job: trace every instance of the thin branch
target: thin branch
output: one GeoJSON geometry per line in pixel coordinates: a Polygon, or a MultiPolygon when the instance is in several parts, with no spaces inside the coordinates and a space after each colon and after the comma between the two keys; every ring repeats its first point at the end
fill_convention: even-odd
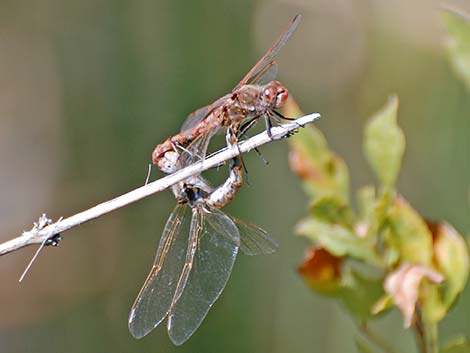
{"type": "Polygon", "coordinates": [[[59,222],[45,224],[40,227],[36,224],[30,231],[26,231],[20,236],[4,243],[0,244],[0,256],[19,249],[28,245],[45,243],[55,236],[83,223],[96,218],[158,192],[162,191],[188,178],[199,174],[206,170],[220,165],[226,161],[242,153],[247,152],[267,143],[287,137],[300,127],[317,120],[321,115],[317,113],[313,113],[297,119],[293,122],[274,127],[271,130],[272,137],[267,136],[266,131],[252,137],[240,143],[238,147],[234,146],[230,148],[226,148],[207,158],[191,165],[172,174],[145,185],[134,190],[69,217],[58,221],[59,222]]]}

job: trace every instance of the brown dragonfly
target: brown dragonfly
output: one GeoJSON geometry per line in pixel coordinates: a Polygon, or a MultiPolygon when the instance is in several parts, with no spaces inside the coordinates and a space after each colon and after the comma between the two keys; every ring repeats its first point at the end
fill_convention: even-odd
{"type": "MultiPolygon", "coordinates": [[[[241,157],[237,156],[232,160],[228,180],[216,189],[212,189],[201,176],[192,177],[173,189],[178,201],[177,205],[166,223],[158,248],[155,260],[149,275],[135,301],[129,316],[129,328],[132,335],[137,338],[145,336],[168,317],[167,328],[170,338],[174,344],[180,345],[188,339],[200,325],[211,307],[221,294],[231,273],[239,249],[247,255],[268,254],[274,252],[277,247],[276,242],[262,229],[229,216],[219,209],[232,200],[242,183],[241,157]]],[[[186,166],[184,161],[190,163],[190,159],[181,158],[176,161],[175,169],[180,169],[186,166]]],[[[184,151],[190,154],[194,156],[190,151],[184,151]]]]}
{"type": "Polygon", "coordinates": [[[301,15],[296,15],[289,26],[278,38],[272,46],[247,73],[231,92],[218,99],[214,102],[193,112],[188,116],[179,133],[166,139],[163,143],[157,145],[152,154],[153,163],[161,170],[166,173],[175,173],[175,164],[174,159],[178,150],[183,150],[191,144],[199,144],[198,148],[192,150],[198,150],[200,158],[204,158],[207,148],[208,142],[214,134],[224,127],[232,126],[233,131],[238,132],[242,122],[246,123],[249,128],[262,117],[265,121],[268,135],[272,124],[270,118],[274,115],[284,118],[281,114],[275,111],[284,105],[288,97],[288,90],[279,82],[274,80],[277,73],[277,65],[274,59],[277,54],[290,38],[301,21],[301,15]]]}

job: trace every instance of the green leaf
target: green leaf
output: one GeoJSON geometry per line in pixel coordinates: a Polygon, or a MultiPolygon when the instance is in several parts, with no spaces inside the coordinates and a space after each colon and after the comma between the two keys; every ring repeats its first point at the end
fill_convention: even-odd
{"type": "Polygon", "coordinates": [[[440,290],[440,286],[443,284],[437,284],[424,281],[421,285],[420,292],[420,304],[422,312],[423,322],[428,323],[434,324],[438,322],[444,318],[449,308],[445,306],[442,300],[440,290]]]}
{"type": "Polygon", "coordinates": [[[375,188],[370,186],[366,186],[359,190],[357,197],[357,201],[359,212],[359,219],[355,226],[356,233],[363,237],[369,238],[373,242],[377,241],[377,236],[382,229],[386,220],[387,214],[392,203],[393,198],[392,193],[387,191],[382,193],[376,199],[375,188]]]}
{"type": "Polygon", "coordinates": [[[330,151],[324,136],[319,130],[313,127],[308,127],[301,130],[289,140],[291,148],[289,158],[290,167],[303,181],[304,187],[307,193],[314,197],[329,197],[341,200],[343,203],[347,203],[349,198],[349,175],[347,167],[343,160],[330,151]]]}
{"type": "Polygon", "coordinates": [[[375,188],[372,186],[365,186],[358,190],[357,195],[357,203],[359,214],[359,218],[364,221],[370,221],[374,217],[375,199],[375,188]]]}
{"type": "Polygon", "coordinates": [[[459,336],[459,337],[454,338],[446,343],[440,350],[440,353],[470,353],[470,343],[467,339],[467,338],[463,336],[459,336]]]}
{"type": "Polygon", "coordinates": [[[353,264],[349,263],[344,266],[342,277],[342,282],[341,289],[338,296],[342,303],[348,310],[358,321],[363,322],[371,318],[373,314],[372,311],[374,305],[384,293],[383,286],[383,277],[366,273],[353,264]]]}
{"type": "Polygon", "coordinates": [[[348,256],[358,259],[362,259],[375,264],[378,261],[372,248],[369,243],[365,240],[356,236],[352,231],[347,228],[340,225],[327,223],[311,218],[306,218],[297,225],[296,230],[297,234],[307,237],[326,249],[332,254],[339,257],[348,256]]]}
{"type": "Polygon", "coordinates": [[[431,224],[431,228],[434,240],[434,257],[436,264],[437,270],[445,276],[446,280],[441,291],[442,295],[442,300],[447,309],[449,308],[464,288],[467,282],[469,273],[469,253],[467,245],[463,237],[449,224],[445,222],[435,224],[431,224]]]}
{"type": "Polygon", "coordinates": [[[390,309],[394,306],[393,299],[391,295],[387,293],[386,293],[381,297],[380,297],[378,301],[374,304],[371,310],[372,310],[372,314],[376,315],[384,312],[390,309]]]}
{"type": "Polygon", "coordinates": [[[372,316],[372,307],[379,297],[383,295],[383,289],[382,285],[383,277],[383,272],[372,266],[369,266],[362,263],[333,255],[326,249],[320,246],[309,248],[304,259],[304,260],[298,268],[299,273],[309,288],[322,295],[338,299],[357,320],[363,322],[372,316]]]}
{"type": "Polygon", "coordinates": [[[376,224],[375,209],[375,188],[371,186],[367,186],[362,188],[358,191],[356,196],[357,200],[358,214],[357,220],[355,221],[354,228],[357,235],[362,238],[369,238],[371,242],[375,243],[377,238],[376,224]]]}
{"type": "Polygon", "coordinates": [[[432,268],[433,247],[432,240],[432,235],[424,220],[420,216],[402,197],[396,197],[388,213],[388,219],[389,225],[386,239],[387,245],[393,247],[398,251],[399,257],[402,262],[407,262],[413,264],[421,264],[432,268]]]}
{"type": "Polygon", "coordinates": [[[389,189],[393,187],[399,172],[402,158],[405,148],[405,138],[403,132],[397,124],[398,97],[392,96],[384,108],[372,117],[365,129],[364,146],[364,152],[369,163],[385,189],[389,189]]]}
{"type": "Polygon", "coordinates": [[[315,200],[312,204],[310,208],[310,212],[312,217],[318,220],[333,224],[339,224],[347,227],[351,227],[352,223],[352,215],[351,210],[348,205],[346,205],[339,200],[334,198],[327,197],[323,197],[315,200]]]}
{"type": "Polygon", "coordinates": [[[464,81],[468,88],[470,88],[470,19],[455,11],[448,11],[444,13],[444,20],[448,33],[447,48],[450,62],[452,67],[458,76],[464,81]]]}

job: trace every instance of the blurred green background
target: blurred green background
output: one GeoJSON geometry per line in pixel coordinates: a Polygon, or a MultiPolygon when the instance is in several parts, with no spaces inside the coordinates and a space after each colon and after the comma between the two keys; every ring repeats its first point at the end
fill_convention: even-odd
{"type": "MultiPolygon", "coordinates": [[[[398,120],[407,137],[407,151],[397,187],[426,218],[446,219],[464,234],[469,234],[470,160],[470,92],[451,70],[445,53],[445,34],[438,1],[306,1],[294,0],[256,1],[183,1],[179,0],[107,1],[5,1],[0,2],[0,237],[3,242],[29,227],[43,211],[53,218],[66,217],[144,184],[152,149],[165,138],[177,131],[188,113],[228,92],[298,12],[304,15],[299,29],[279,55],[280,78],[305,112],[319,111],[323,117],[318,123],[331,145],[349,164],[353,188],[374,181],[362,153],[362,132],[366,119],[386,102],[388,95],[397,92],[401,102],[398,120]]],[[[59,249],[45,249],[22,285],[17,280],[35,250],[30,248],[0,258],[0,352],[354,352],[354,325],[336,304],[310,293],[295,272],[308,241],[293,236],[293,225],[306,213],[307,201],[298,181],[288,170],[286,142],[277,142],[261,148],[270,164],[266,167],[254,153],[247,156],[250,183],[225,211],[265,227],[282,245],[275,255],[254,257],[240,255],[226,289],[194,336],[180,348],[172,346],[163,324],[143,340],[133,340],[127,329],[128,311],[149,270],[163,225],[176,202],[170,192],[163,192],[68,232],[59,249]]],[[[443,339],[458,333],[470,334],[470,294],[468,289],[447,319],[440,325],[443,339]]],[[[400,316],[395,312],[376,322],[377,329],[402,352],[414,351],[412,336],[403,330],[400,316]]],[[[470,12],[469,2],[462,0],[447,3],[470,12]]]]}

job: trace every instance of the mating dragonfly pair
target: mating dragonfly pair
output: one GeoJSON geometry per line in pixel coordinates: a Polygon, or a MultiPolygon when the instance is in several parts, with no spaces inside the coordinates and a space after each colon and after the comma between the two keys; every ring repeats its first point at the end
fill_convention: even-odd
{"type": "MultiPolygon", "coordinates": [[[[177,200],[177,205],[167,221],[158,248],[153,266],[132,307],[129,318],[129,330],[136,339],[145,336],[168,317],[168,334],[175,345],[183,344],[196,330],[225,287],[231,272],[239,249],[246,254],[251,255],[273,253],[277,247],[276,242],[262,229],[226,215],[220,209],[232,200],[243,183],[243,162],[241,156],[237,156],[230,162],[228,179],[217,188],[212,188],[201,175],[194,176],[172,187],[177,200]]],[[[180,132],[157,146],[152,154],[153,163],[165,173],[174,173],[206,155],[210,139],[219,131],[226,128],[226,139],[228,146],[236,145],[240,137],[263,116],[269,135],[273,116],[284,117],[275,110],[284,106],[289,93],[282,84],[273,80],[278,70],[274,58],[298,26],[301,16],[297,15],[268,51],[243,78],[231,92],[209,105],[199,109],[189,115],[180,132]]]]}

